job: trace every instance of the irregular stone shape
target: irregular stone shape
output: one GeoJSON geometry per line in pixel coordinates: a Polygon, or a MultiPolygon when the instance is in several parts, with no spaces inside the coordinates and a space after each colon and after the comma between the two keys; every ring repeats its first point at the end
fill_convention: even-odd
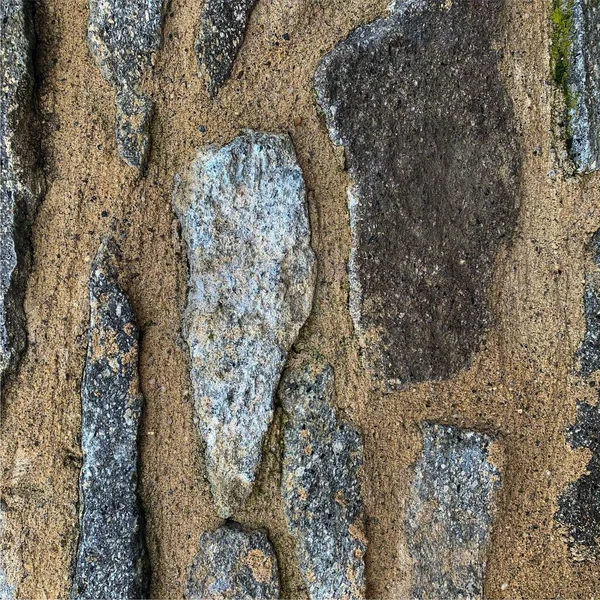
{"type": "Polygon", "coordinates": [[[206,466],[213,496],[220,514],[226,518],[242,506],[250,493],[260,461],[262,441],[273,416],[273,398],[288,351],[310,312],[314,283],[314,255],[311,247],[304,181],[289,136],[247,131],[223,149],[208,147],[200,151],[187,176],[176,185],[174,204],[188,251],[189,279],[188,301],[184,319],[184,332],[191,356],[191,375],[199,430],[206,444],[206,466]]]}
{"type": "Polygon", "coordinates": [[[198,553],[190,570],[186,597],[190,600],[231,599],[266,599],[278,599],[280,594],[279,576],[276,556],[266,533],[261,530],[248,531],[235,522],[228,522],[214,531],[205,533],[200,536],[198,553]]]}
{"type": "Polygon", "coordinates": [[[314,80],[333,143],[345,146],[347,164],[353,183],[348,193],[352,241],[349,269],[351,313],[369,365],[390,385],[447,378],[467,365],[491,319],[487,301],[497,249],[511,238],[517,217],[519,158],[511,104],[498,73],[501,51],[492,47],[502,36],[502,0],[430,0],[408,0],[395,6],[389,17],[357,29],[322,60],[314,80]]]}
{"type": "Polygon", "coordinates": [[[285,370],[279,393],[287,419],[284,432],[282,495],[288,529],[295,540],[300,569],[312,599],[351,598],[365,598],[365,576],[364,557],[368,543],[364,533],[363,509],[357,472],[362,463],[362,441],[360,433],[350,426],[338,420],[332,405],[334,390],[333,369],[329,366],[308,363],[299,368],[285,370]]]}
{"type": "Polygon", "coordinates": [[[424,423],[423,428],[423,450],[416,466],[407,515],[407,537],[410,555],[413,560],[413,584],[411,598],[482,598],[487,552],[501,474],[491,454],[493,440],[484,434],[443,425],[424,423]]]}
{"type": "Polygon", "coordinates": [[[32,55],[34,40],[34,31],[32,17],[32,3],[28,0],[2,0],[0,7],[0,69],[2,76],[2,86],[0,98],[0,348],[0,385],[7,375],[14,370],[26,346],[26,319],[23,306],[27,276],[31,262],[30,234],[32,222],[42,189],[41,171],[38,167],[38,145],[35,131],[34,90],[34,79],[32,55]]]}
{"type": "Polygon", "coordinates": [[[198,63],[208,76],[207,87],[212,97],[216,97],[219,90],[229,76],[236,56],[243,40],[248,18],[257,0],[206,0],[201,14],[201,29],[195,47],[198,63]]]}
{"type": "Polygon", "coordinates": [[[589,449],[591,457],[587,467],[586,473],[577,480],[569,484],[567,488],[559,498],[559,508],[556,514],[556,520],[566,526],[569,532],[568,541],[572,557],[576,560],[594,560],[600,557],[600,547],[598,541],[600,537],[600,496],[598,492],[600,488],[600,414],[598,406],[592,406],[584,402],[578,402],[576,423],[568,430],[568,439],[572,448],[576,449],[583,448],[589,449]]]}
{"type": "Polygon", "coordinates": [[[588,0],[554,0],[553,13],[554,29],[552,43],[552,55],[555,81],[561,87],[565,101],[567,128],[567,145],[578,172],[591,172],[598,168],[600,156],[600,30],[597,26],[600,21],[600,6],[597,2],[588,0]]]}
{"type": "Polygon", "coordinates": [[[89,0],[90,10],[88,29],[88,39],[91,51],[103,75],[116,90],[116,136],[118,152],[129,165],[141,171],[146,166],[150,148],[150,128],[154,103],[142,92],[142,81],[152,65],[153,54],[160,49],[165,0],[89,0]]]}
{"type": "Polygon", "coordinates": [[[5,554],[6,546],[4,538],[5,532],[4,530],[5,526],[5,507],[4,502],[0,500],[0,600],[12,600],[15,596],[15,587],[11,585],[8,579],[7,574],[6,556],[5,554]]]}
{"type": "MultiPolygon", "coordinates": [[[[580,373],[582,377],[587,378],[600,367],[600,270],[596,269],[586,275],[586,283],[584,297],[584,310],[586,322],[586,333],[578,351],[578,355],[580,359],[580,373]]],[[[592,257],[597,267],[600,267],[600,230],[593,235],[591,242],[592,257]]]]}
{"type": "Polygon", "coordinates": [[[132,307],[118,283],[117,270],[118,251],[111,241],[102,244],[93,265],[90,280],[90,323],[87,354],[81,391],[82,411],[82,440],[83,462],[80,478],[81,524],[76,566],[71,593],[73,599],[90,599],[106,598],[123,599],[146,598],[148,593],[149,573],[145,547],[141,506],[137,495],[138,433],[142,404],[138,380],[138,331],[132,307]]]}

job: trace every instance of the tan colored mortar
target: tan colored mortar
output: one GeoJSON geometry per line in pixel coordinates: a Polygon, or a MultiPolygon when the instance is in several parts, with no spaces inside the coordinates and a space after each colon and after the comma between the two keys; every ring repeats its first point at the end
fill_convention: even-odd
{"type": "MultiPolygon", "coordinates": [[[[430,418],[499,433],[506,453],[505,485],[488,565],[486,592],[490,597],[591,597],[600,586],[598,566],[572,562],[553,520],[558,492],[585,468],[587,453],[568,450],[562,432],[574,419],[576,399],[596,400],[596,391],[572,376],[573,358],[584,328],[582,301],[587,239],[600,224],[598,177],[565,181],[547,174],[557,166],[552,154],[548,44],[550,2],[509,0],[503,69],[523,134],[524,168],[521,214],[514,244],[498,257],[493,297],[497,321],[469,370],[448,381],[385,394],[375,389],[361,366],[347,306],[347,260],[350,242],[346,197],[347,176],[316,109],[311,79],[320,57],[357,26],[385,13],[385,0],[259,0],[229,83],[213,105],[199,77],[192,46],[199,21],[200,1],[172,0],[165,23],[165,43],[148,86],[156,102],[153,148],[147,176],[140,180],[116,156],[114,137],[114,94],[95,66],[86,46],[87,4],[85,0],[41,0],[38,7],[40,95],[48,192],[39,211],[34,232],[34,267],[27,294],[30,346],[18,375],[4,390],[0,450],[3,498],[8,506],[6,540],[19,543],[9,562],[20,569],[19,598],[66,598],[77,530],[80,406],[79,395],[88,321],[87,283],[91,262],[102,237],[113,227],[121,234],[125,259],[124,280],[141,324],[141,383],[146,402],[142,432],[141,491],[147,519],[147,537],[153,569],[152,598],[181,598],[199,533],[220,523],[208,494],[190,400],[185,347],[181,342],[179,312],[185,297],[184,269],[170,202],[173,177],[191,162],[196,147],[206,143],[226,144],[244,127],[291,133],[308,188],[314,247],[320,264],[314,309],[295,350],[323,353],[335,367],[338,404],[343,413],[363,430],[365,442],[364,491],[370,544],[366,562],[370,597],[404,597],[410,585],[410,565],[403,532],[404,508],[410,484],[411,467],[420,449],[418,421],[430,418]]],[[[279,495],[279,422],[277,418],[268,441],[257,489],[238,520],[250,526],[267,526],[278,553],[286,596],[305,596],[283,519],[279,495]]]]}

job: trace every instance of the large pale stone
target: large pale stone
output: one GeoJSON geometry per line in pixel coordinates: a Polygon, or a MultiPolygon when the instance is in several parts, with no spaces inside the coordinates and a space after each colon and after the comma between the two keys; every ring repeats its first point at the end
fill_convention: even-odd
{"type": "Polygon", "coordinates": [[[276,556],[266,533],[261,530],[247,530],[234,522],[228,522],[216,530],[200,535],[198,553],[190,570],[186,597],[190,600],[276,600],[280,596],[279,576],[276,556]]]}
{"type": "Polygon", "coordinates": [[[289,136],[248,131],[223,148],[204,148],[199,152],[188,173],[176,186],[174,204],[188,251],[189,273],[188,301],[184,319],[184,332],[190,352],[192,382],[199,429],[206,446],[205,457],[212,493],[220,514],[226,518],[241,507],[250,493],[260,461],[262,441],[273,416],[273,399],[287,353],[310,312],[314,285],[314,255],[311,247],[304,180],[289,136]]]}
{"type": "Polygon", "coordinates": [[[38,167],[38,146],[35,130],[36,121],[33,101],[34,78],[32,56],[34,33],[32,18],[32,3],[28,0],[3,0],[0,4],[0,70],[1,74],[0,117],[0,386],[8,373],[14,370],[27,343],[26,322],[23,306],[27,276],[31,261],[30,235],[32,222],[42,189],[41,171],[38,167]]]}
{"type": "Polygon", "coordinates": [[[552,43],[553,68],[555,81],[561,88],[565,101],[567,145],[576,168],[580,172],[589,172],[597,170],[600,162],[600,29],[597,25],[600,21],[600,5],[593,0],[553,0],[553,13],[554,29],[552,43]]]}
{"type": "Polygon", "coordinates": [[[496,463],[502,455],[493,449],[495,442],[487,435],[443,425],[424,423],[423,428],[423,450],[416,467],[407,514],[407,537],[410,554],[413,561],[413,581],[411,597],[427,599],[434,598],[482,598],[487,554],[489,548],[491,528],[501,481],[500,465],[496,463]]]}
{"type": "Polygon", "coordinates": [[[362,440],[359,432],[337,418],[332,403],[334,392],[333,369],[328,365],[307,363],[301,367],[288,369],[284,374],[279,393],[285,414],[282,494],[288,529],[295,540],[300,569],[312,599],[324,600],[339,598],[365,598],[365,575],[364,556],[367,545],[364,529],[363,507],[357,473],[362,461],[362,440]]]}
{"type": "Polygon", "coordinates": [[[396,3],[389,17],[357,29],[321,60],[314,82],[333,142],[344,146],[352,184],[348,192],[352,239],[349,269],[351,311],[369,366],[390,385],[446,378],[468,365],[491,318],[487,303],[494,262],[499,247],[510,240],[517,217],[520,161],[511,103],[499,74],[503,20],[502,0],[408,0],[396,3]]]}
{"type": "Polygon", "coordinates": [[[142,80],[151,67],[153,55],[160,48],[165,0],[89,0],[90,11],[88,29],[88,39],[91,51],[104,76],[116,90],[116,137],[119,154],[131,166],[141,170],[145,168],[150,148],[150,126],[154,104],[142,91],[142,80]]]}
{"type": "Polygon", "coordinates": [[[257,0],[206,0],[203,7],[201,18],[201,27],[195,48],[198,61],[201,68],[207,76],[207,86],[211,96],[215,97],[222,86],[229,76],[237,53],[242,43],[248,18],[257,0]]]}
{"type": "Polygon", "coordinates": [[[138,331],[132,307],[119,285],[117,274],[117,251],[111,242],[104,242],[94,262],[90,279],[90,322],[87,354],[81,391],[82,411],[82,440],[83,462],[80,478],[80,505],[81,515],[79,545],[71,594],[72,599],[132,599],[147,598],[149,573],[144,540],[142,512],[137,493],[138,433],[142,404],[138,380],[138,331]]]}

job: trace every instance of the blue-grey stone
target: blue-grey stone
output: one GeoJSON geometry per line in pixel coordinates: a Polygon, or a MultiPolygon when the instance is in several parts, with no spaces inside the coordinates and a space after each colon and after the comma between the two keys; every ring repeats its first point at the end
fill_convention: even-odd
{"type": "Polygon", "coordinates": [[[364,518],[358,471],[362,463],[362,438],[357,430],[338,419],[332,403],[334,392],[333,369],[328,365],[308,362],[301,366],[289,368],[284,373],[279,390],[279,395],[285,414],[282,495],[288,529],[295,541],[300,570],[308,589],[310,598],[317,600],[329,600],[333,598],[364,599],[366,590],[364,556],[367,548],[364,526],[364,518]]]}
{"type": "Polygon", "coordinates": [[[83,463],[80,478],[80,535],[71,594],[72,600],[123,599],[146,598],[148,593],[149,569],[144,539],[143,518],[138,493],[138,432],[142,409],[142,397],[139,390],[138,371],[138,330],[132,306],[118,283],[118,250],[111,241],[104,241],[93,264],[89,283],[90,317],[87,354],[81,391],[83,463]]]}
{"type": "Polygon", "coordinates": [[[567,138],[571,156],[578,171],[584,173],[595,171],[599,167],[600,151],[600,5],[594,0],[554,0],[554,11],[555,31],[553,43],[557,45],[554,55],[555,78],[561,86],[565,97],[567,129],[567,138]],[[561,39],[563,35],[568,35],[568,40],[561,39]]]}
{"type": "Polygon", "coordinates": [[[34,70],[32,56],[34,41],[34,29],[32,15],[32,2],[28,0],[2,0],[0,8],[0,70],[2,79],[0,101],[0,352],[0,386],[8,374],[14,371],[25,348],[27,340],[26,319],[23,306],[27,277],[31,262],[30,238],[32,221],[42,192],[42,176],[38,164],[38,141],[36,133],[36,117],[34,107],[34,70]]]}
{"type": "Polygon", "coordinates": [[[277,600],[280,595],[279,575],[276,555],[265,531],[261,530],[249,530],[230,520],[214,531],[206,532],[200,536],[198,552],[189,573],[186,598],[190,600],[277,600]]]}
{"type": "Polygon", "coordinates": [[[191,376],[198,427],[205,444],[205,460],[213,497],[220,515],[227,518],[243,505],[251,491],[261,459],[262,443],[273,416],[273,400],[287,354],[311,310],[316,262],[311,246],[304,180],[289,136],[247,131],[223,148],[208,147],[201,149],[186,176],[177,181],[173,203],[180,222],[189,263],[189,284],[183,331],[190,352],[191,376]]]}
{"type": "Polygon", "coordinates": [[[106,80],[116,89],[116,137],[119,154],[131,166],[141,171],[145,168],[150,150],[150,126],[154,104],[142,90],[142,81],[151,69],[153,56],[161,47],[163,19],[166,0],[89,0],[90,13],[88,27],[88,41],[93,56],[106,80]]]}
{"type": "Polygon", "coordinates": [[[491,530],[501,479],[500,465],[493,463],[491,452],[493,441],[488,435],[444,425],[424,423],[423,428],[423,450],[416,465],[407,514],[407,538],[410,555],[413,561],[411,597],[423,599],[482,598],[487,555],[489,547],[491,530]]]}

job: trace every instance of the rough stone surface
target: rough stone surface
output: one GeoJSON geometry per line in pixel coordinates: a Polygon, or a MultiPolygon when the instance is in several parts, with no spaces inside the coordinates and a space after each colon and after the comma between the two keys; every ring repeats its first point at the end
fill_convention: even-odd
{"type": "Polygon", "coordinates": [[[319,103],[323,108],[332,141],[345,147],[347,164],[353,183],[348,193],[352,235],[350,263],[350,309],[370,366],[391,385],[446,378],[467,365],[490,321],[487,299],[494,261],[499,245],[510,240],[517,217],[520,163],[511,103],[499,76],[500,51],[494,48],[495,41],[502,38],[502,2],[473,0],[398,2],[389,17],[357,29],[322,60],[315,77],[319,103]]]}
{"type": "Polygon", "coordinates": [[[587,467],[587,473],[581,476],[577,481],[570,483],[566,490],[559,498],[559,508],[555,518],[568,529],[568,541],[573,558],[577,560],[596,559],[600,557],[600,549],[598,541],[600,537],[600,496],[598,492],[600,488],[600,413],[597,406],[592,406],[584,402],[578,402],[576,423],[568,430],[568,439],[572,448],[577,449],[585,448],[590,451],[591,457],[587,467]]]}
{"type": "Polygon", "coordinates": [[[262,441],[273,416],[273,398],[288,351],[310,312],[314,285],[314,255],[310,245],[310,234],[303,177],[289,137],[248,131],[222,149],[208,147],[200,151],[186,178],[176,184],[174,203],[188,252],[189,272],[188,301],[184,319],[184,332],[191,356],[191,375],[199,430],[206,444],[205,458],[212,493],[220,514],[226,518],[243,505],[251,490],[261,458],[262,441]]]}
{"type": "Polygon", "coordinates": [[[5,518],[4,514],[5,510],[4,505],[2,500],[0,500],[0,600],[12,600],[15,596],[15,587],[9,583],[7,572],[7,568],[5,555],[4,555],[6,547],[4,540],[5,531],[4,530],[4,522],[5,518]]]}
{"type": "Polygon", "coordinates": [[[416,466],[407,515],[407,535],[410,554],[413,561],[413,584],[411,598],[482,598],[487,552],[501,474],[491,455],[492,439],[484,434],[443,425],[424,423],[423,428],[423,450],[416,466]]]}
{"type": "MultiPolygon", "coordinates": [[[[580,360],[580,373],[585,379],[600,368],[600,269],[597,268],[587,273],[584,297],[584,311],[586,323],[585,335],[578,352],[580,360]]],[[[591,251],[596,267],[600,267],[600,230],[593,235],[591,242],[591,251]]]]}
{"type": "Polygon", "coordinates": [[[282,495],[288,529],[295,540],[300,569],[312,599],[351,598],[363,598],[365,594],[365,579],[364,556],[367,546],[364,530],[363,509],[357,472],[362,463],[362,439],[358,431],[337,419],[332,403],[334,388],[333,369],[329,366],[308,363],[299,368],[287,370],[283,376],[279,394],[287,419],[284,431],[284,445],[282,495]]]}
{"type": "Polygon", "coordinates": [[[137,493],[138,431],[142,408],[142,400],[138,384],[138,331],[132,307],[119,285],[117,275],[118,251],[111,241],[103,242],[94,262],[90,279],[90,323],[87,355],[81,392],[82,410],[82,440],[83,462],[80,478],[81,517],[79,546],[71,594],[72,599],[96,599],[101,598],[130,599],[147,597],[149,577],[143,530],[143,519],[137,493]]]}
{"type": "Polygon", "coordinates": [[[165,0],[89,0],[90,12],[88,28],[88,39],[91,51],[104,76],[116,90],[116,137],[119,154],[131,166],[143,171],[147,162],[150,146],[150,134],[149,129],[154,105],[142,90],[142,81],[152,65],[153,54],[160,48],[165,0]]]}
{"type": "Polygon", "coordinates": [[[277,558],[265,531],[259,530],[250,531],[233,522],[228,522],[216,530],[205,533],[200,536],[198,553],[190,570],[186,597],[190,600],[231,599],[265,600],[279,598],[280,592],[277,558]]]}
{"type": "Polygon", "coordinates": [[[207,87],[211,95],[215,97],[222,86],[229,76],[237,53],[242,43],[248,18],[257,0],[207,0],[204,5],[201,18],[201,29],[195,47],[199,65],[205,71],[208,78],[207,87]]]}
{"type": "Polygon", "coordinates": [[[600,29],[597,25],[600,21],[600,5],[593,0],[555,0],[554,17],[555,33],[553,38],[555,79],[562,87],[565,95],[567,116],[567,143],[570,148],[570,153],[578,172],[593,172],[599,167],[600,155],[600,29]]]}
{"type": "Polygon", "coordinates": [[[6,374],[14,370],[27,342],[26,321],[23,306],[27,275],[31,261],[30,240],[31,225],[42,188],[41,173],[37,165],[37,142],[34,127],[35,120],[34,101],[34,80],[32,56],[34,33],[32,18],[32,3],[28,0],[2,0],[0,7],[0,69],[2,76],[0,103],[0,323],[0,386],[6,374]]]}

